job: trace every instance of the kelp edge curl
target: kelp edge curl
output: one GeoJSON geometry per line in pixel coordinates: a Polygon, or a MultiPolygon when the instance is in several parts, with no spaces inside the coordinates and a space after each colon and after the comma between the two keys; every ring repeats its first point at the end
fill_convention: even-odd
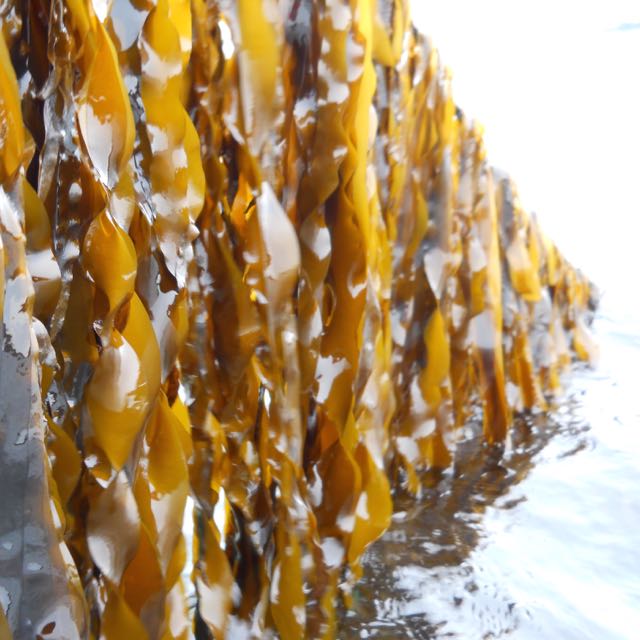
{"type": "Polygon", "coordinates": [[[572,356],[591,361],[596,353],[586,326],[596,297],[584,275],[572,268],[522,207],[512,181],[488,165],[479,126],[466,118],[451,99],[450,76],[431,44],[411,26],[406,0],[116,0],[90,3],[84,0],[9,0],[0,7],[0,236],[1,240],[0,475],[4,494],[0,529],[0,638],[45,638],[334,637],[336,596],[346,601],[361,572],[359,558],[390,524],[394,484],[419,494],[422,472],[451,465],[460,428],[479,407],[487,443],[504,442],[516,413],[545,408],[572,356]],[[193,548],[189,550],[181,528],[189,494],[194,502],[193,548]]]}

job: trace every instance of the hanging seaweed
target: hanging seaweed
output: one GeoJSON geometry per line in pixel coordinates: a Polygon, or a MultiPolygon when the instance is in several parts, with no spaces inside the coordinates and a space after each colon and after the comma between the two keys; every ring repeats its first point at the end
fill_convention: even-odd
{"type": "Polygon", "coordinates": [[[510,179],[490,169],[479,128],[454,105],[448,73],[430,42],[410,25],[407,0],[32,0],[6,0],[0,8],[0,342],[0,638],[120,638],[335,637],[335,602],[349,602],[363,552],[391,523],[393,485],[419,494],[423,471],[452,464],[459,426],[480,406],[487,443],[504,442],[515,413],[541,407],[560,388],[559,374],[575,357],[589,361],[596,354],[586,326],[593,297],[587,280],[569,265],[522,207],[510,179]],[[184,518],[193,519],[193,540],[183,535],[184,518]]]}

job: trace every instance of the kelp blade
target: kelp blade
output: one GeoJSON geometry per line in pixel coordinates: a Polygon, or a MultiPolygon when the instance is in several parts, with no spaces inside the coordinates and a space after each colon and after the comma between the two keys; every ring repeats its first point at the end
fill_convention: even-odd
{"type": "Polygon", "coordinates": [[[486,442],[500,445],[519,411],[546,408],[572,358],[592,360],[597,352],[587,329],[596,294],[521,206],[513,182],[488,164],[480,128],[453,103],[450,74],[429,41],[411,26],[407,0],[113,0],[107,3],[78,0],[7,1],[0,12],[0,307],[0,479],[3,486],[0,525],[0,637],[131,638],[334,637],[337,598],[347,602],[360,573],[359,558],[390,524],[394,485],[419,494],[423,472],[452,464],[459,429],[479,406],[486,442]],[[182,535],[187,504],[193,507],[193,541],[182,535]]]}

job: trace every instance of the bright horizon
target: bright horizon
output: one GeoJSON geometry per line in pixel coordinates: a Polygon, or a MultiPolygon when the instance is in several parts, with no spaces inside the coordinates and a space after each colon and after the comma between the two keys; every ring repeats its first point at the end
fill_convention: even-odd
{"type": "Polygon", "coordinates": [[[636,242],[640,233],[640,84],[636,79],[640,52],[640,3],[628,0],[613,0],[607,3],[542,0],[531,4],[507,0],[453,0],[438,2],[412,1],[412,16],[419,29],[432,37],[444,63],[452,69],[454,99],[467,115],[483,124],[490,163],[507,171],[515,179],[525,208],[537,214],[544,228],[566,256],[606,291],[606,306],[639,318],[640,303],[629,300],[630,279],[640,272],[640,257],[636,242]]]}

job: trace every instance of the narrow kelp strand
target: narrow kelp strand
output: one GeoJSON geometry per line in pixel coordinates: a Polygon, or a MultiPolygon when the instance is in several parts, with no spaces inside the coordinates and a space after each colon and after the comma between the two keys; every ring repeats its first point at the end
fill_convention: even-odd
{"type": "MultiPolygon", "coordinates": [[[[2,462],[0,474],[3,488],[3,514],[0,534],[3,549],[1,559],[3,616],[0,624],[4,637],[10,637],[9,627],[17,637],[32,637],[58,625],[61,633],[76,636],[85,632],[84,602],[75,565],[62,539],[64,524],[59,492],[45,451],[45,433],[42,397],[51,381],[52,366],[48,334],[42,324],[33,314],[35,308],[46,306],[47,291],[34,287],[30,270],[34,268],[34,253],[43,252],[40,262],[50,260],[51,252],[47,237],[38,234],[48,228],[42,217],[42,205],[26,180],[24,173],[33,152],[33,144],[22,123],[18,83],[9,56],[6,40],[0,41],[0,122],[2,130],[0,173],[0,254],[2,258],[1,295],[3,309],[1,330],[0,387],[2,394],[2,462]]],[[[16,30],[8,34],[2,29],[9,45],[15,44],[16,30]]],[[[9,12],[15,19],[14,27],[20,24],[16,6],[9,12]]],[[[50,279],[56,281],[56,271],[49,269],[50,279]]]]}
{"type": "Polygon", "coordinates": [[[453,101],[450,75],[430,41],[411,27],[407,0],[111,0],[35,0],[29,3],[5,2],[1,8],[0,180],[2,351],[0,387],[1,470],[12,495],[3,505],[0,637],[9,625],[15,638],[46,637],[137,638],[334,637],[337,600],[349,605],[363,552],[390,526],[394,485],[419,495],[425,472],[452,464],[460,428],[480,410],[486,442],[501,445],[519,411],[547,408],[572,357],[591,361],[597,353],[586,329],[595,298],[588,281],[568,263],[523,208],[511,179],[490,167],[479,126],[466,118],[453,101]],[[188,496],[193,499],[193,541],[182,534],[188,496]],[[40,532],[37,544],[29,538],[32,525],[40,532]]]}

